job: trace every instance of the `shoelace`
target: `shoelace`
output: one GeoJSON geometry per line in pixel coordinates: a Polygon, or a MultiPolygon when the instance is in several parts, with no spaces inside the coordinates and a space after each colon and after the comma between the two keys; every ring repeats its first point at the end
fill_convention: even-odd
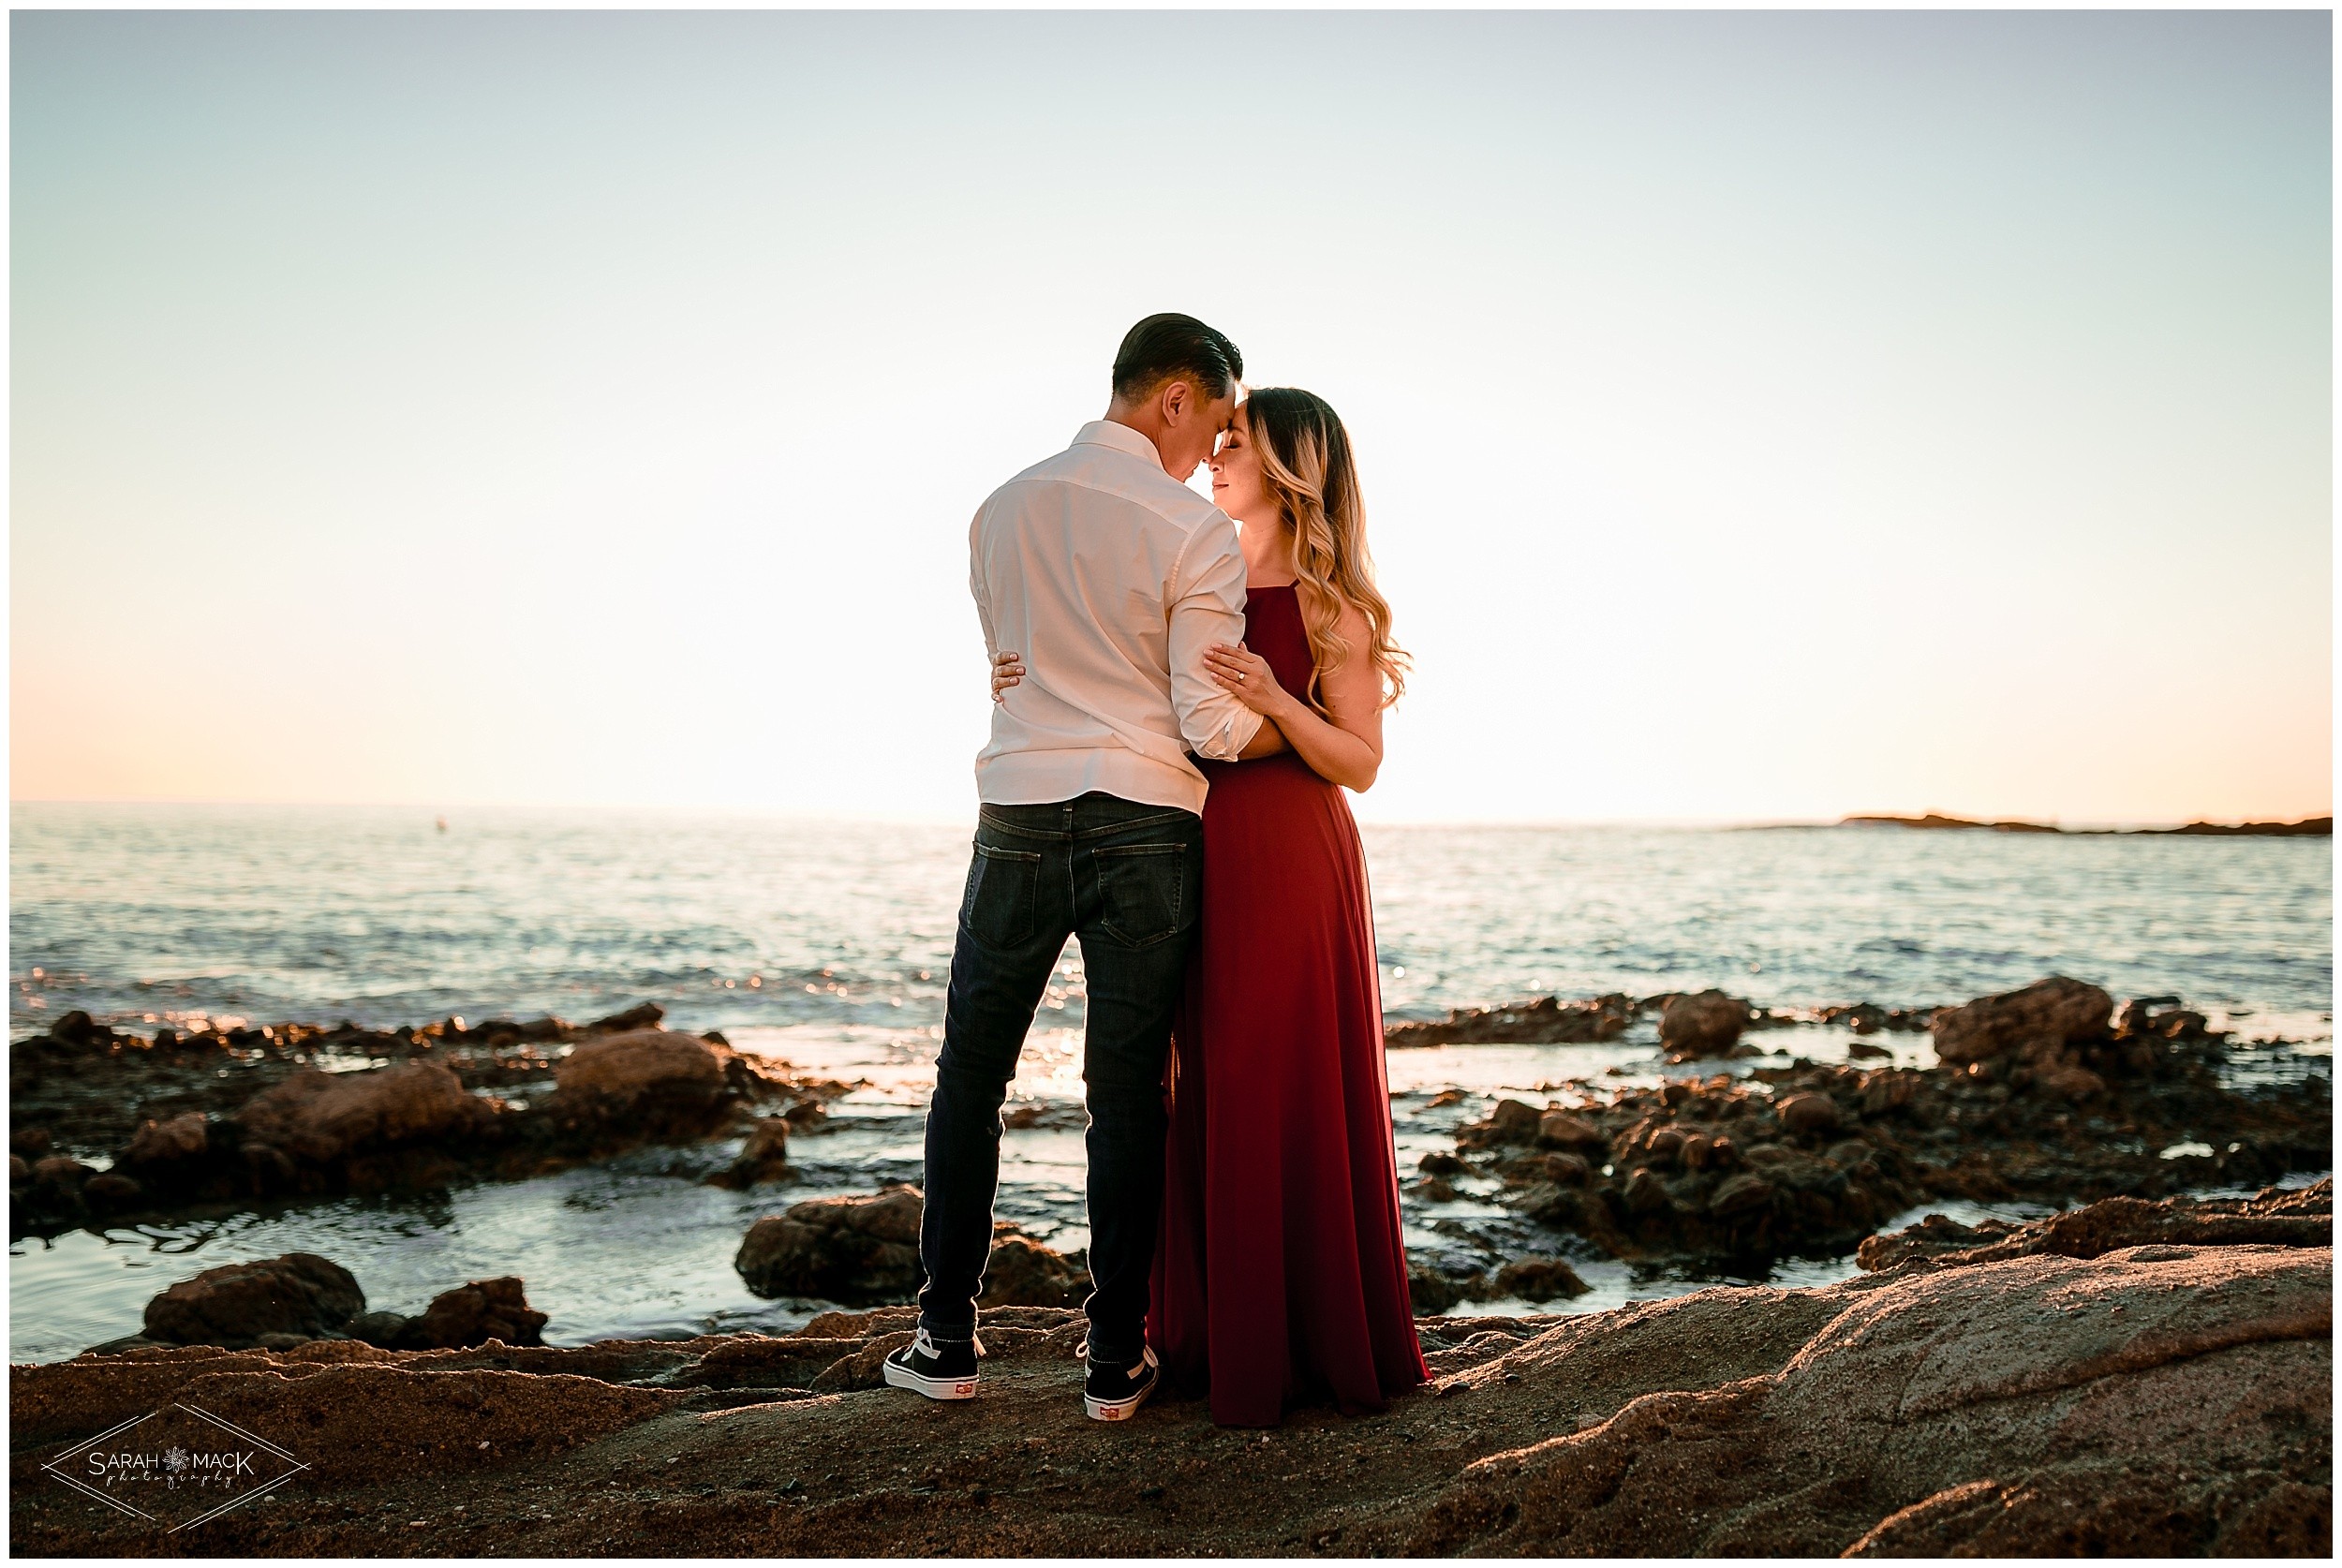
{"type": "MultiPolygon", "coordinates": [[[[914,1353],[926,1355],[932,1360],[941,1360],[940,1353],[927,1329],[923,1325],[916,1329],[912,1345],[914,1353]]],[[[979,1336],[971,1333],[970,1343],[975,1354],[980,1358],[986,1354],[979,1336]]]]}
{"type": "MultiPolygon", "coordinates": [[[[1160,1366],[1150,1346],[1143,1346],[1141,1360],[1128,1365],[1126,1370],[1134,1373],[1147,1368],[1160,1366]]],[[[1088,1360],[1089,1345],[1086,1339],[1077,1344],[1074,1354],[1075,1358],[1087,1364],[1088,1360]]]]}

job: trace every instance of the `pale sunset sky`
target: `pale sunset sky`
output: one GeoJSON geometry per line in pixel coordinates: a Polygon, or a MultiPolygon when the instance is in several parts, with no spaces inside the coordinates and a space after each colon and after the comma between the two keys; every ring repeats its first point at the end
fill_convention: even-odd
{"type": "Polygon", "coordinates": [[[2326,13],[1259,13],[1164,14],[14,14],[11,20],[11,786],[14,798],[636,805],[964,818],[989,713],[964,535],[984,495],[1100,414],[1119,334],[1154,310],[1196,313],[1242,347],[1251,381],[1316,390],[1352,426],[1382,578],[1418,670],[1363,816],[1388,821],[1759,821],[1926,809],[2101,822],[2294,817],[2331,807],[2331,42],[2326,13]]]}

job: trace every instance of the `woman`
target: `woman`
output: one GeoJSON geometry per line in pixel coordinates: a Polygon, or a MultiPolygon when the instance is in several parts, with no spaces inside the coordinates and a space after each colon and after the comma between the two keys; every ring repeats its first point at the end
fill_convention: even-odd
{"type": "MultiPolygon", "coordinates": [[[[1381,715],[1402,688],[1407,658],[1390,640],[1390,610],[1372,582],[1356,474],[1345,429],[1321,398],[1296,389],[1252,392],[1211,463],[1215,499],[1240,525],[1249,571],[1246,639],[1208,652],[1211,677],[1281,729],[1292,750],[1248,762],[1198,762],[1208,776],[1201,934],[1173,1049],[1165,1201],[1149,1333],[1169,1380],[1192,1394],[1208,1390],[1214,1420],[1224,1426],[1275,1426],[1293,1405],[1328,1398],[1348,1414],[1380,1410],[1390,1396],[1429,1380],[1411,1318],[1385,1070],[1376,953],[1361,842],[1340,787],[1370,788],[1383,756],[1381,715]]],[[[1021,668],[1004,654],[995,686],[1013,684],[1021,668]]]]}

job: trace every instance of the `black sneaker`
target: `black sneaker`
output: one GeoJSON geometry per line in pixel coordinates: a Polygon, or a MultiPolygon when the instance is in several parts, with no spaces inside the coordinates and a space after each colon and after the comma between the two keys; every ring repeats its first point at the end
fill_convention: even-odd
{"type": "Polygon", "coordinates": [[[1112,1366],[1089,1362],[1087,1341],[1076,1352],[1087,1364],[1084,1409],[1090,1418],[1103,1421],[1128,1420],[1154,1391],[1159,1380],[1159,1363],[1150,1346],[1143,1349],[1141,1361],[1135,1365],[1112,1366]]]}
{"type": "Polygon", "coordinates": [[[924,1326],[917,1330],[912,1343],[884,1357],[883,1375],[886,1384],[912,1390],[935,1400],[956,1400],[974,1398],[978,1374],[977,1360],[983,1351],[977,1339],[937,1345],[924,1326]]]}

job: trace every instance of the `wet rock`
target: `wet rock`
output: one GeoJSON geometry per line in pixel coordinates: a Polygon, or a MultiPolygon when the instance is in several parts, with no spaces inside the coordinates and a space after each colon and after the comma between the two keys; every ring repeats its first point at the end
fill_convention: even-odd
{"type": "MultiPolygon", "coordinates": [[[[557,1017],[545,1015],[529,1020],[491,1019],[470,1031],[473,1038],[493,1048],[501,1048],[515,1044],[560,1043],[571,1040],[582,1032],[557,1017]]],[[[657,1022],[658,1011],[654,1006],[653,1015],[646,1023],[629,1027],[646,1027],[657,1022]]]]}
{"type": "Polygon", "coordinates": [[[96,1025],[85,1011],[74,1010],[63,1014],[51,1025],[47,1032],[48,1038],[65,1047],[82,1050],[111,1046],[116,1040],[115,1032],[109,1027],[96,1025]]]}
{"type": "Polygon", "coordinates": [[[1070,1308],[1081,1306],[1091,1290],[1091,1278],[1084,1265],[1011,1229],[1003,1229],[996,1237],[984,1278],[984,1287],[977,1303],[982,1309],[1007,1307],[1070,1308]]]}
{"type": "Polygon", "coordinates": [[[13,1153],[9,1155],[9,1176],[11,1189],[28,1184],[33,1178],[32,1165],[21,1156],[13,1153]]]}
{"type": "Polygon", "coordinates": [[[584,1032],[589,1035],[625,1034],[657,1029],[664,1015],[664,1009],[656,1003],[645,1002],[584,1026],[584,1032]]]}
{"type": "Polygon", "coordinates": [[[82,1185],[82,1197],[92,1208],[119,1210],[138,1205],[144,1195],[144,1189],[139,1181],[129,1176],[109,1172],[93,1176],[82,1185]]]}
{"type": "Polygon", "coordinates": [[[1600,1129],[1580,1117],[1560,1110],[1549,1110],[1536,1119],[1535,1140],[1546,1146],[1598,1157],[1607,1153],[1609,1140],[1600,1129]]]}
{"type": "Polygon", "coordinates": [[[1776,1103],[1775,1112],[1782,1126],[1791,1132],[1802,1136],[1825,1135],[1837,1130],[1844,1119],[1837,1104],[1825,1094],[1805,1093],[1788,1096],[1776,1103]]]}
{"type": "Polygon", "coordinates": [[[1469,1174],[1471,1168],[1464,1161],[1455,1156],[1432,1150],[1422,1156],[1417,1168],[1428,1176],[1449,1176],[1469,1174]]]}
{"type": "Polygon", "coordinates": [[[1722,1218],[1728,1218],[1770,1206],[1775,1193],[1773,1184],[1754,1172],[1745,1172],[1723,1181],[1711,1195],[1708,1206],[1710,1213],[1722,1218]]]}
{"type": "Polygon", "coordinates": [[[1409,1294],[1413,1310],[1416,1316],[1443,1314],[1471,1295],[1473,1286],[1480,1282],[1476,1276],[1464,1280],[1458,1280],[1429,1266],[1410,1260],[1408,1271],[1409,1294]]]}
{"type": "Polygon", "coordinates": [[[1670,996],[1662,1003],[1659,1025],[1660,1043],[1668,1059],[1675,1062],[1723,1057],[1729,1051],[1752,1019],[1752,1008],[1746,1001],[1712,989],[1693,994],[1670,996]]]}
{"type": "Polygon", "coordinates": [[[1825,1151],[1824,1158],[1831,1163],[1842,1169],[1852,1169],[1873,1161],[1873,1150],[1870,1145],[1858,1139],[1850,1139],[1832,1145],[1825,1151]]]}
{"type": "Polygon", "coordinates": [[[1554,1153],[1544,1156],[1539,1164],[1539,1174],[1546,1179],[1563,1186],[1581,1185],[1593,1177],[1593,1168],[1587,1159],[1576,1153],[1554,1153]]]}
{"type": "Polygon", "coordinates": [[[117,1158],[117,1164],[129,1168],[151,1167],[200,1159],[208,1152],[210,1141],[208,1117],[202,1112],[189,1112],[164,1121],[145,1120],[117,1158]]]}
{"type": "Polygon", "coordinates": [[[1893,1054],[1890,1049],[1860,1040],[1848,1043],[1847,1054],[1850,1060],[1878,1059],[1890,1059],[1893,1054]]]}
{"type": "MultiPolygon", "coordinates": [[[[402,1337],[412,1320],[407,1315],[393,1311],[377,1309],[360,1313],[351,1318],[340,1331],[349,1339],[386,1350],[399,1348],[402,1337]]],[[[103,1353],[108,1347],[93,1347],[91,1354],[103,1353]]]]}
{"type": "Polygon", "coordinates": [[[418,1062],[358,1072],[330,1073],[306,1066],[243,1107],[234,1117],[246,1137],[303,1161],[324,1165],[365,1150],[459,1136],[493,1121],[493,1110],[466,1092],[454,1072],[437,1062],[418,1062]]]}
{"type": "Polygon", "coordinates": [[[1932,1025],[1937,1057],[1947,1065],[1961,1066],[2009,1056],[2023,1059],[2053,1056],[2070,1043],[2107,1036],[2112,1007],[2112,998],[2098,986],[2057,975],[2013,992],[1979,998],[1963,1006],[1938,1010],[1932,1025]]]}
{"type": "Polygon", "coordinates": [[[29,1161],[36,1160],[49,1154],[52,1145],[52,1135],[46,1128],[31,1127],[11,1132],[9,1145],[11,1152],[29,1161]]]}
{"type": "Polygon", "coordinates": [[[1646,1168],[1638,1168],[1631,1173],[1623,1191],[1626,1208],[1631,1214],[1645,1215],[1666,1210],[1669,1206],[1669,1198],[1666,1185],[1655,1173],[1646,1168]]]}
{"type": "Polygon", "coordinates": [[[2097,1073],[2078,1065],[2054,1062],[2036,1069],[2030,1073],[2030,1085],[2038,1093],[2064,1101],[2079,1102],[2105,1094],[2107,1087],[2106,1081],[2097,1073]]]}
{"type": "Polygon", "coordinates": [[[766,1297],[797,1296],[850,1302],[903,1301],[915,1292],[922,1277],[916,1250],[924,1197],[916,1187],[897,1184],[871,1196],[811,1200],[754,1222],[735,1256],[734,1266],[751,1291],[766,1297]]]}
{"type": "Polygon", "coordinates": [[[787,1162],[790,1125],[785,1117],[776,1116],[760,1118],[744,1145],[743,1150],[727,1170],[709,1179],[717,1185],[743,1189],[762,1183],[790,1179],[794,1176],[787,1162]]]}
{"type": "Polygon", "coordinates": [[[705,1043],[693,1035],[654,1028],[615,1033],[577,1045],[558,1066],[551,1114],[567,1124],[624,1120],[636,1128],[665,1130],[703,1127],[724,1099],[727,1087],[724,1059],[705,1043]]]}
{"type": "Polygon", "coordinates": [[[1028,1102],[1012,1107],[1002,1114],[1001,1121],[1004,1129],[1015,1131],[1047,1129],[1085,1131],[1089,1123],[1086,1107],[1076,1104],[1048,1104],[1028,1102]]]}
{"type": "Polygon", "coordinates": [[[1386,1030],[1386,1044],[1392,1048],[1465,1043],[1593,1043],[1613,1040],[1632,1027],[1640,1005],[1623,994],[1614,993],[1592,998],[1564,1002],[1555,996],[1499,1008],[1454,1010],[1445,1021],[1398,1024],[1386,1030]]]}
{"type": "Polygon", "coordinates": [[[2204,1013],[2185,1009],[2178,997],[2134,998],[2125,1005],[2116,1030],[2124,1036],[2174,1042],[2199,1042],[2225,1037],[2223,1032],[2210,1029],[2204,1013]]]}
{"type": "Polygon", "coordinates": [[[1910,1104],[1928,1082],[1923,1073],[1916,1070],[1881,1070],[1864,1080],[1860,1090],[1860,1110],[1865,1117],[1883,1117],[1910,1104]]]}
{"type": "Polygon", "coordinates": [[[1864,1239],[1856,1255],[1860,1268],[1878,1272],[1916,1263],[1937,1267],[1967,1266],[2042,1254],[2088,1259],[2128,1248],[2254,1245],[2330,1249],[2333,1237],[2332,1178],[2297,1190],[2267,1189],[2249,1199],[2203,1199],[2183,1196],[2155,1202],[2117,1196],[2025,1224],[1989,1220],[1971,1227],[1934,1214],[1913,1228],[1864,1239]]]}
{"type": "Polygon", "coordinates": [[[1537,1303],[1584,1294],[1591,1289],[1566,1261],[1557,1258],[1528,1258],[1507,1264],[1498,1270],[1495,1281],[1496,1294],[1537,1303]]]}
{"type": "Polygon", "coordinates": [[[497,1340],[509,1345],[538,1345],[548,1315],[528,1307],[520,1277],[501,1277],[468,1283],[436,1296],[422,1314],[408,1322],[400,1335],[400,1348],[464,1348],[497,1340]]]}
{"type": "Polygon", "coordinates": [[[1470,1149],[1482,1149],[1506,1145],[1520,1145],[1534,1142],[1539,1135],[1543,1112],[1518,1100],[1505,1099],[1499,1102],[1486,1119],[1461,1128],[1458,1134],[1459,1146],[1470,1149]]]}
{"type": "Polygon", "coordinates": [[[30,1170],[34,1183],[60,1196],[69,1196],[77,1200],[82,1184],[97,1173],[94,1167],[67,1156],[50,1156],[34,1161],[30,1170]]]}
{"type": "Polygon", "coordinates": [[[211,1268],[173,1285],[149,1302],[144,1313],[144,1338],[162,1343],[235,1348],[257,1345],[264,1335],[279,1334],[313,1339],[340,1332],[364,1307],[364,1296],[353,1277],[339,1265],[313,1253],[295,1252],[270,1259],[211,1268]]]}

